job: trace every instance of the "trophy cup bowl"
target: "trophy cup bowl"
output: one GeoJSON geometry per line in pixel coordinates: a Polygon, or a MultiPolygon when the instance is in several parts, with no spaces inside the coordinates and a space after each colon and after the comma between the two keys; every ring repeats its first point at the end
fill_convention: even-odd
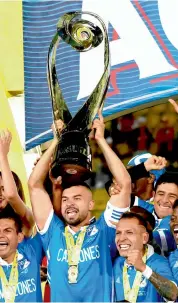
{"type": "Polygon", "coordinates": [[[58,139],[58,143],[53,156],[51,171],[54,178],[61,176],[64,182],[75,183],[89,179],[91,175],[92,164],[91,159],[91,151],[88,137],[91,127],[92,122],[98,111],[103,105],[108,86],[110,73],[109,54],[109,44],[106,27],[105,27],[104,23],[98,15],[88,12],[70,12],[63,15],[59,20],[57,26],[57,31],[53,38],[48,51],[48,61],[47,72],[49,89],[51,97],[56,135],[58,139]],[[104,71],[98,83],[93,91],[84,104],[74,117],[72,117],[63,97],[61,89],[59,85],[55,65],[55,60],[57,47],[61,39],[62,40],[67,43],[78,52],[84,52],[98,46],[104,39],[104,71]],[[84,14],[92,16],[98,20],[101,26],[101,28],[89,21],[81,19],[81,15],[84,14]],[[56,121],[60,119],[64,122],[65,126],[61,133],[58,131],[56,121]]]}

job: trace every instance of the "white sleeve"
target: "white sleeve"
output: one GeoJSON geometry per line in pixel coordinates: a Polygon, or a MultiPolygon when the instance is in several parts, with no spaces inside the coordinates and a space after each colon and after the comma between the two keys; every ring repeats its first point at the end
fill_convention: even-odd
{"type": "Polygon", "coordinates": [[[51,222],[54,214],[54,210],[52,208],[51,211],[47,219],[43,229],[41,230],[40,231],[38,227],[36,224],[36,228],[39,234],[42,235],[43,235],[47,232],[51,222]]]}
{"type": "Polygon", "coordinates": [[[105,221],[108,226],[114,228],[116,228],[116,225],[119,220],[120,219],[122,214],[129,210],[129,207],[125,208],[119,208],[115,206],[114,206],[109,202],[111,201],[108,201],[104,214],[105,221]]]}

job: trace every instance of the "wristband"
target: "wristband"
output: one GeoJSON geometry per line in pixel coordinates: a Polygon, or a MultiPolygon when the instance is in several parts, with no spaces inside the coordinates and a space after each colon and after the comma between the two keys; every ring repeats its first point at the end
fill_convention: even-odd
{"type": "Polygon", "coordinates": [[[149,266],[146,265],[146,269],[142,272],[142,275],[148,279],[151,277],[153,271],[152,270],[149,266]]]}

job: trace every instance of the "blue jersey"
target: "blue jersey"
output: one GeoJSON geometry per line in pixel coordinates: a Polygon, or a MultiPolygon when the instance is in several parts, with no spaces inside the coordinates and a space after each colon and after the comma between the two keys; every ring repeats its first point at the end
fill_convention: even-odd
{"type": "Polygon", "coordinates": [[[173,236],[170,229],[170,216],[165,217],[161,219],[159,219],[154,211],[154,205],[148,202],[142,200],[138,198],[136,198],[135,203],[134,205],[138,205],[138,206],[142,207],[154,215],[156,223],[155,228],[153,232],[153,237],[158,245],[160,246],[161,250],[163,255],[167,256],[170,252],[175,250],[176,248],[176,244],[173,236]]]}
{"type": "MultiPolygon", "coordinates": [[[[44,248],[45,249],[48,261],[48,278],[51,290],[51,302],[111,302],[112,282],[112,265],[109,246],[115,237],[115,228],[112,227],[112,222],[114,222],[120,218],[121,214],[120,210],[109,203],[108,202],[106,212],[96,221],[91,223],[87,228],[83,244],[80,253],[79,266],[78,264],[79,272],[78,278],[76,284],[70,284],[68,281],[68,266],[66,242],[64,232],[65,227],[63,222],[53,213],[51,214],[51,218],[48,218],[48,226],[44,228],[44,230],[40,232],[44,248]]],[[[73,233],[74,242],[76,240],[80,231],[77,233],[73,233]]]]}
{"type": "MultiPolygon", "coordinates": [[[[148,254],[146,263],[154,272],[171,281],[175,281],[172,274],[171,269],[170,269],[168,260],[164,257],[154,253],[152,246],[148,245],[148,254]]],[[[153,285],[148,279],[143,276],[141,281],[137,299],[137,302],[163,302],[165,301],[159,294],[156,289],[153,285]]],[[[123,268],[125,260],[125,258],[123,257],[119,257],[115,260],[114,267],[114,275],[115,295],[116,301],[120,301],[124,300],[123,277],[123,268]]],[[[132,266],[128,266],[128,271],[130,286],[132,288],[136,273],[136,269],[132,266]]]]}
{"type": "MultiPolygon", "coordinates": [[[[16,290],[15,302],[42,302],[41,286],[40,275],[40,265],[42,257],[42,246],[40,237],[37,235],[33,238],[29,239],[25,239],[18,247],[18,282],[16,290]]],[[[9,279],[12,266],[4,261],[0,257],[0,265],[2,266],[6,276],[8,280],[9,279]]],[[[2,284],[0,280],[0,302],[6,302],[3,295],[2,284]]]]}
{"type": "Polygon", "coordinates": [[[169,258],[169,264],[173,274],[175,281],[176,279],[177,285],[178,283],[178,249],[174,250],[176,251],[170,253],[169,258]]]}

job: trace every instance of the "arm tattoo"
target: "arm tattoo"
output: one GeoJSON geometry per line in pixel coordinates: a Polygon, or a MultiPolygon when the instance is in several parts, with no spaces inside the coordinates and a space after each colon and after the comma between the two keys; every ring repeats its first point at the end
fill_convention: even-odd
{"type": "Polygon", "coordinates": [[[149,279],[149,280],[155,287],[160,295],[165,298],[171,301],[175,301],[178,295],[178,291],[176,285],[171,281],[154,272],[153,272],[149,279]]]}

